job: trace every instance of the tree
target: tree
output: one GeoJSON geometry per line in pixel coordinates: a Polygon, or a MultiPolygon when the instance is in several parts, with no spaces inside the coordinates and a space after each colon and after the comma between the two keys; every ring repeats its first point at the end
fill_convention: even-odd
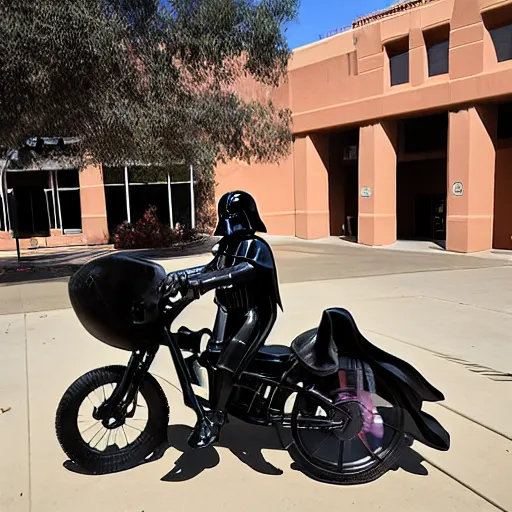
{"type": "Polygon", "coordinates": [[[287,154],[291,139],[289,110],[276,108],[271,102],[262,103],[244,99],[236,91],[237,80],[246,75],[264,86],[276,86],[285,74],[289,52],[282,30],[296,16],[297,0],[92,0],[0,0],[0,147],[12,148],[22,147],[30,136],[78,137],[78,154],[112,165],[129,162],[161,163],[191,162],[201,169],[211,169],[220,160],[234,159],[273,161],[287,154]]]}

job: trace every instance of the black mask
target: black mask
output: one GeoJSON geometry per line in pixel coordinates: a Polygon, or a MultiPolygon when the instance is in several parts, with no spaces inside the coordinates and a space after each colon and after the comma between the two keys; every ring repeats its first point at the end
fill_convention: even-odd
{"type": "Polygon", "coordinates": [[[266,233],[267,230],[258,212],[255,200],[249,193],[242,191],[233,191],[223,195],[219,201],[218,206],[218,224],[214,234],[216,236],[239,235],[250,235],[259,232],[266,233]]]}

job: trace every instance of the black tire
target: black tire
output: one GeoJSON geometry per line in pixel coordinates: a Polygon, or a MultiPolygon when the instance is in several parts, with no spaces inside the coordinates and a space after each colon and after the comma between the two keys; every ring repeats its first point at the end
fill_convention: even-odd
{"type": "MultiPolygon", "coordinates": [[[[292,442],[288,445],[287,449],[291,457],[306,475],[318,481],[331,484],[348,485],[364,484],[377,480],[396,465],[407,445],[407,437],[405,431],[405,415],[403,409],[395,406],[396,420],[392,433],[385,434],[392,436],[392,442],[380,455],[379,460],[374,459],[373,464],[364,469],[346,471],[343,469],[335,468],[333,464],[323,463],[308,451],[305,444],[301,441],[297,426],[297,419],[301,406],[304,406],[304,401],[297,395],[291,415],[291,428],[292,442]]],[[[310,411],[311,403],[305,407],[310,411]]],[[[334,442],[341,443],[336,438],[334,442]]],[[[343,454],[340,459],[343,460],[343,454]]],[[[373,454],[370,458],[374,458],[373,454]]]]}
{"type": "Polygon", "coordinates": [[[139,390],[147,404],[148,412],[147,422],[144,429],[135,441],[122,448],[109,452],[103,452],[91,447],[84,440],[78,426],[78,416],[81,405],[94,390],[106,385],[119,383],[126,370],[125,366],[109,366],[90,371],[79,378],[68,388],[61,400],[57,409],[55,422],[57,438],[63,450],[72,462],[88,472],[94,474],[104,474],[122,471],[132,468],[147,460],[167,439],[167,429],[169,421],[169,408],[167,399],[160,385],[152,375],[146,374],[139,390]]]}

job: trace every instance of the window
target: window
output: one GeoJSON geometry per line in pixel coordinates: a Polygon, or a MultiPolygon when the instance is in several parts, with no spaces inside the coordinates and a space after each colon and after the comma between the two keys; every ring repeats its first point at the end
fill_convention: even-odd
{"type": "Polygon", "coordinates": [[[489,30],[495,49],[496,54],[498,62],[500,62],[508,60],[512,60],[512,25],[507,25],[489,30]]]}
{"type": "Polygon", "coordinates": [[[424,34],[425,43],[427,50],[428,70],[428,74],[430,77],[449,73],[449,43],[450,29],[449,24],[426,31],[424,34]]]}
{"type": "Polygon", "coordinates": [[[170,165],[166,166],[129,166],[120,168],[104,167],[103,171],[104,175],[107,216],[109,232],[113,233],[119,224],[125,221],[135,224],[150,206],[156,206],[158,219],[163,223],[174,226],[176,222],[185,223],[189,226],[195,227],[195,216],[191,213],[192,204],[191,169],[185,165],[170,165]]]}
{"type": "Polygon", "coordinates": [[[386,48],[388,55],[390,67],[390,71],[391,87],[409,82],[409,38],[405,38],[387,46],[386,48]]]}
{"type": "Polygon", "coordinates": [[[499,8],[495,8],[482,14],[482,18],[485,26],[489,32],[493,43],[498,63],[512,59],[512,12],[509,5],[499,8]]]}
{"type": "MultiPolygon", "coordinates": [[[[58,204],[57,204],[61,227],[63,234],[74,234],[82,232],[81,205],[79,179],[79,173],[78,169],[67,169],[55,171],[57,188],[58,192],[57,197],[58,204]]],[[[51,220],[51,210],[53,205],[48,204],[48,209],[51,220]]],[[[48,193],[47,198],[50,198],[48,193]]]]}
{"type": "Polygon", "coordinates": [[[428,66],[429,76],[435,76],[449,73],[449,41],[447,40],[442,42],[435,44],[427,48],[428,66]]]}

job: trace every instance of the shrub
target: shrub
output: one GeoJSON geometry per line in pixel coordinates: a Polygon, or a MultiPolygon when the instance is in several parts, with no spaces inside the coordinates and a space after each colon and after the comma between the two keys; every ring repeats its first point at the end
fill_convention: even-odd
{"type": "Polygon", "coordinates": [[[134,224],[125,221],[116,228],[114,236],[114,247],[117,249],[161,248],[185,244],[192,241],[197,237],[196,232],[192,230],[188,230],[182,225],[178,223],[174,229],[160,222],[157,216],[157,210],[156,206],[150,206],[139,220],[134,224]]]}

